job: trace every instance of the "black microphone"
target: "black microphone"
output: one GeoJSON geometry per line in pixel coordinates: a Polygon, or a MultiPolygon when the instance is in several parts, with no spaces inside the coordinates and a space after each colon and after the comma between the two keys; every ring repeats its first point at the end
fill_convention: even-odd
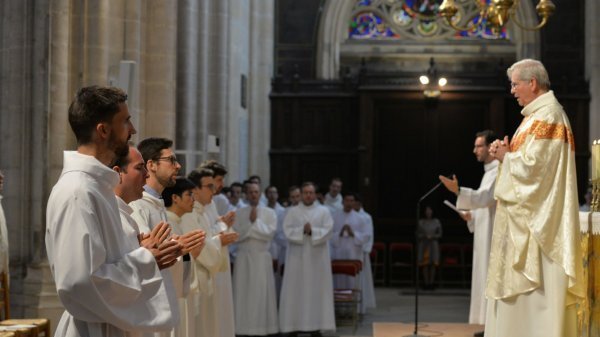
{"type": "MultiPolygon", "coordinates": [[[[419,199],[418,203],[420,203],[425,199],[438,188],[442,185],[442,181],[440,181],[432,188],[419,199]]],[[[450,177],[454,176],[452,175],[454,174],[450,174],[450,177]]],[[[453,178],[448,178],[451,179],[453,178]]]]}
{"type": "MultiPolygon", "coordinates": [[[[426,336],[418,334],[418,328],[419,296],[419,266],[417,254],[415,254],[415,293],[414,326],[414,330],[412,335],[406,335],[402,337],[426,337],[426,336]]],[[[418,225],[420,218],[420,208],[421,202],[427,198],[431,194],[435,191],[442,185],[442,181],[440,181],[421,197],[416,204],[416,225],[418,225]]],[[[418,246],[417,231],[415,230],[414,248],[418,246]]],[[[453,174],[450,175],[452,178],[453,174]]]]}

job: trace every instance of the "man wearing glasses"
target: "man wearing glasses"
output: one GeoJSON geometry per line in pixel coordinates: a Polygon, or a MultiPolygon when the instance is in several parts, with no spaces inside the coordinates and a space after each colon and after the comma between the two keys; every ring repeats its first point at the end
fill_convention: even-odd
{"type": "Polygon", "coordinates": [[[485,337],[506,336],[543,336],[548,337],[575,336],[577,332],[576,301],[584,295],[583,282],[583,265],[581,261],[577,185],[575,165],[574,140],[568,117],[550,89],[549,77],[541,62],[528,59],[517,62],[508,69],[507,74],[511,82],[511,92],[523,108],[521,114],[525,116],[510,142],[506,136],[503,141],[497,140],[490,145],[490,154],[501,162],[499,169],[494,195],[498,203],[494,222],[488,272],[486,295],[488,299],[485,332],[485,337]]]}
{"type": "MultiPolygon", "coordinates": [[[[144,160],[148,174],[142,198],[130,203],[131,207],[134,211],[131,215],[138,224],[141,233],[149,233],[159,224],[168,222],[165,205],[161,195],[164,189],[175,185],[177,175],[181,167],[172,149],[173,142],[168,138],[151,138],[143,139],[137,146],[144,160]]],[[[177,240],[183,247],[184,254],[183,258],[170,268],[173,279],[174,291],[178,298],[184,298],[189,291],[192,274],[189,253],[198,249],[203,244],[205,232],[197,230],[184,233],[177,227],[172,226],[173,232],[172,239],[177,240]]],[[[179,328],[174,333],[179,336],[179,328]]]]}

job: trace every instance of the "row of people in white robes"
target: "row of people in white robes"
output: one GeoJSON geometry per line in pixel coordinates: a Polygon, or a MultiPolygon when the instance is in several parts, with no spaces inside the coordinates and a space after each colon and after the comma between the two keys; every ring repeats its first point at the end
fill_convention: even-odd
{"type": "Polygon", "coordinates": [[[361,291],[362,296],[359,308],[360,313],[366,313],[368,308],[375,308],[376,305],[375,298],[370,259],[370,254],[373,243],[374,230],[371,216],[362,209],[360,203],[354,194],[347,194],[343,199],[343,208],[334,212],[332,215],[334,223],[333,235],[330,241],[332,254],[331,255],[332,260],[357,260],[362,261],[362,269],[360,273],[356,278],[346,275],[334,275],[334,285],[336,288],[351,289],[358,286],[361,291]]]}

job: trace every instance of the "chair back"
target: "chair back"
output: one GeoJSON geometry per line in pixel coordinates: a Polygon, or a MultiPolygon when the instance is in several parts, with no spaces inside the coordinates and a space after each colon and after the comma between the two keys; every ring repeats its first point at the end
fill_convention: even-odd
{"type": "Polygon", "coordinates": [[[10,319],[10,302],[9,295],[8,280],[6,272],[2,272],[0,275],[0,288],[1,286],[0,293],[1,297],[0,302],[0,306],[3,310],[2,315],[2,320],[10,319]]]}
{"type": "Polygon", "coordinates": [[[331,266],[332,264],[332,274],[343,274],[351,276],[356,276],[360,273],[362,266],[362,262],[358,260],[333,260],[331,266]]]}

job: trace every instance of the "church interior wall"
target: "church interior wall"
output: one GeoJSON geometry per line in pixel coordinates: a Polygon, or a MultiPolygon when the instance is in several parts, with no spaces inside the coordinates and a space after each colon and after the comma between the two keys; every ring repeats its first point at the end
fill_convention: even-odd
{"type": "Polygon", "coordinates": [[[7,218],[11,245],[11,303],[13,316],[34,315],[48,308],[62,311],[53,290],[52,279],[45,259],[44,230],[46,200],[62,169],[62,151],[75,149],[76,145],[67,120],[67,109],[77,89],[91,84],[120,86],[128,92],[128,104],[137,133],[133,138],[135,142],[150,136],[174,138],[178,156],[186,166],[185,175],[203,159],[216,158],[230,168],[230,179],[235,180],[257,173],[269,181],[269,134],[262,132],[270,126],[269,92],[273,66],[273,32],[274,0],[181,1],[167,2],[160,0],[71,1],[67,0],[39,1],[6,0],[0,4],[0,102],[4,108],[0,110],[0,167],[6,175],[3,203],[7,218]],[[208,151],[207,135],[215,135],[220,141],[219,152],[208,151]],[[241,76],[246,75],[245,108],[241,103],[241,76]],[[46,293],[55,299],[43,299],[46,293]]]}
{"type": "MultiPolygon", "coordinates": [[[[313,172],[321,170],[320,183],[326,183],[334,174],[327,162],[309,169],[284,170],[279,174],[278,166],[287,166],[286,162],[316,162],[325,147],[329,152],[346,151],[357,156],[356,166],[345,166],[342,174],[349,179],[343,187],[356,188],[366,196],[367,210],[374,214],[378,238],[403,237],[411,239],[414,219],[413,201],[433,184],[437,175],[458,166],[465,182],[475,186],[482,173],[471,153],[473,134],[482,129],[491,128],[502,135],[512,135],[520,120],[520,110],[509,91],[505,71],[511,63],[523,57],[540,58],[548,68],[555,92],[568,113],[575,132],[579,190],[583,196],[587,185],[590,135],[589,126],[595,119],[589,105],[590,97],[589,87],[584,74],[585,57],[584,22],[585,1],[556,1],[557,13],[539,33],[527,33],[510,26],[514,39],[511,43],[468,44],[456,45],[407,42],[399,43],[348,41],[339,37],[347,31],[347,20],[331,18],[325,15],[342,15],[351,2],[332,0],[321,2],[317,8],[298,10],[285,1],[278,4],[278,36],[288,36],[286,40],[276,39],[276,63],[279,79],[274,82],[272,97],[272,130],[281,127],[275,122],[287,115],[302,115],[308,120],[314,118],[313,110],[320,110],[316,124],[331,122],[329,106],[320,102],[327,97],[343,106],[347,100],[359,99],[358,113],[351,109],[337,127],[345,128],[344,124],[358,125],[357,132],[351,138],[363,139],[358,144],[350,142],[345,148],[326,142],[289,145],[289,139],[299,139],[305,130],[294,131],[284,139],[272,137],[272,180],[298,183],[306,177],[316,176],[313,172]],[[432,157],[440,159],[433,170],[413,171],[419,175],[428,174],[428,178],[419,179],[410,174],[403,176],[382,176],[375,163],[383,164],[377,149],[378,133],[386,130],[376,130],[378,109],[386,106],[400,116],[405,112],[401,106],[411,106],[409,114],[429,116],[430,122],[406,120],[400,125],[388,126],[390,136],[418,130],[421,146],[432,143],[403,159],[397,159],[401,165],[409,159],[424,163],[423,153],[434,151],[432,157]],[[427,107],[417,82],[418,74],[425,72],[431,56],[435,56],[437,69],[449,78],[448,93],[442,93],[435,108],[427,107]],[[445,146],[449,139],[441,141],[444,128],[441,117],[446,115],[453,117],[446,122],[454,124],[452,136],[460,138],[460,146],[445,146]],[[375,190],[383,186],[399,193],[389,195],[395,216],[387,215],[379,203],[384,197],[375,190]],[[306,28],[298,34],[297,21],[289,23],[285,20],[291,12],[305,16],[306,28]],[[285,50],[301,42],[305,49],[291,57],[285,57],[285,50]],[[320,31],[312,40],[308,40],[310,30],[320,31]],[[462,158],[460,166],[450,158],[462,158]],[[345,82],[351,83],[352,90],[346,90],[345,82]],[[473,125],[467,123],[474,117],[478,122],[473,125]],[[459,126],[472,125],[465,130],[459,126]],[[482,114],[488,117],[479,120],[482,114]],[[443,147],[445,154],[438,152],[443,147]]],[[[520,21],[530,23],[535,20],[534,4],[526,3],[527,7],[519,17],[520,21]]],[[[443,217],[453,224],[461,225],[450,213],[440,210],[443,217]]],[[[451,236],[466,239],[469,233],[457,229],[451,236]]],[[[405,145],[401,142],[391,148],[405,145]]]]}

